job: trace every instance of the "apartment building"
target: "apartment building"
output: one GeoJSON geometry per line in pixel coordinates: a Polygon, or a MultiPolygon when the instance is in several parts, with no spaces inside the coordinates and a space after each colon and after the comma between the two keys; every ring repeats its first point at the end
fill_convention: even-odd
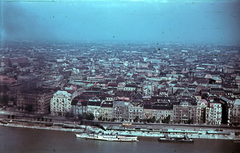
{"type": "Polygon", "coordinates": [[[71,100],[72,95],[66,91],[57,91],[53,96],[51,100],[50,111],[52,115],[62,116],[66,116],[66,114],[71,112],[71,106],[72,98],[71,100]]]}

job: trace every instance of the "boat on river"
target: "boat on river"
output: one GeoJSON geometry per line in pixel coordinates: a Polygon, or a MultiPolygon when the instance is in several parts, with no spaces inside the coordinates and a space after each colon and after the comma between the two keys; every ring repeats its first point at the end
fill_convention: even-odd
{"type": "Polygon", "coordinates": [[[240,137],[236,138],[234,138],[233,137],[232,142],[236,143],[240,143],[240,137]]]}
{"type": "Polygon", "coordinates": [[[166,133],[164,137],[160,137],[158,140],[158,141],[173,142],[194,142],[194,140],[190,138],[186,135],[185,135],[182,137],[169,137],[166,133]]]}
{"type": "Polygon", "coordinates": [[[109,141],[124,142],[137,142],[139,141],[136,136],[126,136],[122,135],[106,134],[101,134],[103,133],[96,134],[92,134],[83,133],[79,134],[75,134],[76,136],[76,137],[95,140],[109,141]]]}
{"type": "Polygon", "coordinates": [[[83,133],[77,134],[78,133],[74,134],[77,136],[75,137],[83,138],[87,138],[89,135],[87,133],[83,133]]]}

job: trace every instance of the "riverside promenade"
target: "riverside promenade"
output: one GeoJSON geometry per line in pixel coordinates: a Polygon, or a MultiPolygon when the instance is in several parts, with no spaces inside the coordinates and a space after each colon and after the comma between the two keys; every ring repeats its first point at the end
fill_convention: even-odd
{"type": "Polygon", "coordinates": [[[13,127],[25,128],[38,129],[48,130],[67,131],[77,133],[88,132],[92,132],[99,133],[99,132],[112,134],[127,135],[146,137],[163,137],[167,133],[169,137],[182,137],[186,134],[189,138],[206,139],[219,139],[232,140],[237,137],[239,137],[235,135],[240,132],[240,128],[236,128],[232,129],[233,128],[210,127],[203,127],[180,125],[181,126],[154,124],[140,124],[128,126],[124,126],[121,124],[105,122],[97,122],[93,124],[89,125],[80,125],[79,122],[61,121],[45,122],[47,121],[35,121],[28,119],[4,119],[0,118],[0,125],[4,126],[13,127]]]}
{"type": "Polygon", "coordinates": [[[38,114],[27,114],[23,112],[8,110],[7,111],[1,110],[0,113],[0,125],[12,127],[28,128],[35,129],[53,130],[62,131],[66,131],[78,133],[87,132],[92,132],[99,133],[97,132],[111,133],[125,135],[130,135],[146,137],[163,137],[165,133],[170,137],[182,137],[187,134],[189,138],[210,139],[221,139],[232,140],[239,137],[240,133],[240,127],[235,127],[224,125],[217,126],[211,125],[205,125],[183,124],[172,124],[150,123],[133,123],[129,126],[125,126],[120,122],[95,121],[79,120],[75,120],[70,118],[48,115],[39,116],[38,114]],[[14,115],[14,118],[11,116],[14,115]]]}

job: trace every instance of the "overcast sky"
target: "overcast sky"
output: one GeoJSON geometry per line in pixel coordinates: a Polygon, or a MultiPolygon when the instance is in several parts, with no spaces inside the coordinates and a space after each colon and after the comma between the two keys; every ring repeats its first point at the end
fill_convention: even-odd
{"type": "Polygon", "coordinates": [[[197,43],[237,44],[240,44],[240,2],[228,1],[214,1],[202,0],[188,1],[182,2],[185,0],[173,1],[162,0],[156,1],[152,0],[133,1],[129,0],[117,1],[81,1],[78,0],[65,2],[56,0],[55,2],[44,2],[44,0],[37,2],[22,1],[20,2],[0,2],[1,8],[0,14],[1,20],[1,36],[2,40],[54,40],[52,41],[71,40],[77,41],[86,40],[110,40],[162,42],[197,43]]]}

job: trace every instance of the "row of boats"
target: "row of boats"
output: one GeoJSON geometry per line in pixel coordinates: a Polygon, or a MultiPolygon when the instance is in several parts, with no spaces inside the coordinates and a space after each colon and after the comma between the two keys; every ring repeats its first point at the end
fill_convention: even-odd
{"type": "Polygon", "coordinates": [[[193,142],[195,141],[191,138],[190,138],[186,135],[185,134],[182,138],[182,136],[178,137],[169,137],[168,134],[165,134],[164,137],[161,137],[157,140],[160,141],[175,142],[193,142]]]}
{"type": "MultiPolygon", "coordinates": [[[[95,134],[97,133],[91,134],[85,133],[82,133],[78,134],[74,134],[77,136],[75,137],[82,138],[95,140],[108,141],[125,142],[137,142],[139,141],[137,136],[128,136],[124,135],[110,134],[105,134],[101,133],[95,134]]],[[[161,137],[157,140],[159,141],[174,142],[193,142],[193,139],[191,139],[186,135],[185,135],[182,137],[174,137],[169,138],[167,134],[163,137],[161,137]]]]}
{"type": "Polygon", "coordinates": [[[76,137],[82,138],[95,140],[110,141],[125,142],[137,142],[140,141],[136,138],[138,137],[132,136],[125,136],[121,135],[105,134],[100,133],[98,134],[92,134],[83,133],[79,134],[76,134],[76,137]]]}

